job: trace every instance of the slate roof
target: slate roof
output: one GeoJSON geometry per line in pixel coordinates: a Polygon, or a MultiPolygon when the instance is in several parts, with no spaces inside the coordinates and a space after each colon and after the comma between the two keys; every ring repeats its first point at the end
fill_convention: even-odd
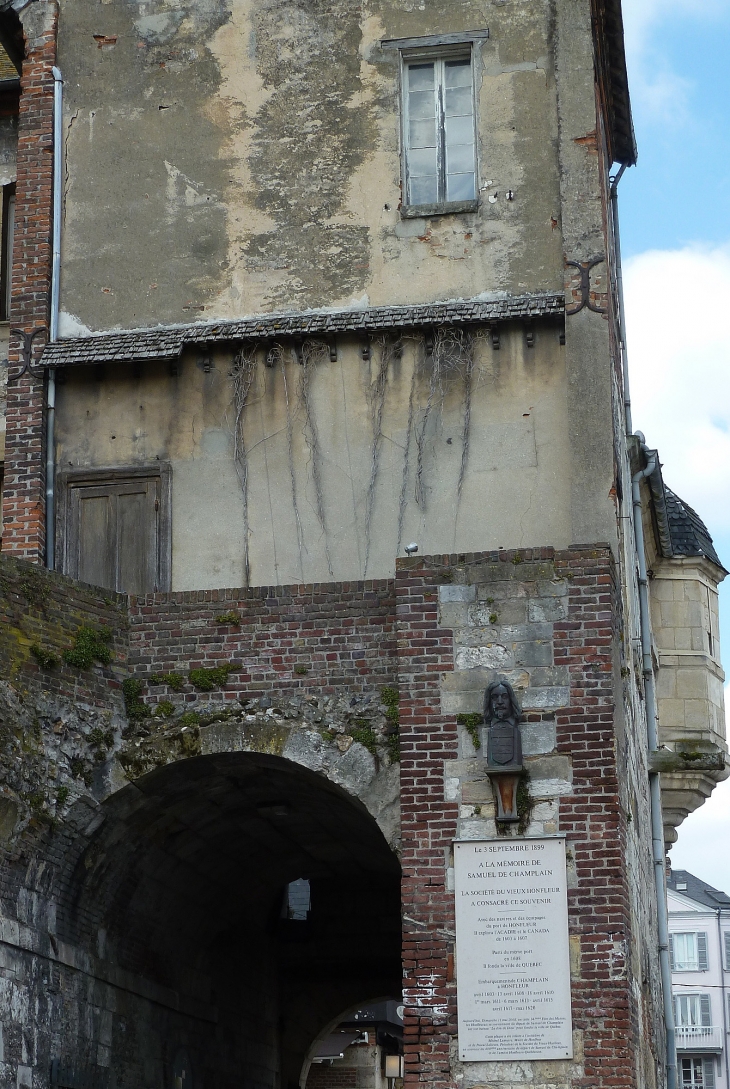
{"type": "Polygon", "coordinates": [[[648,479],[653,502],[660,547],[662,555],[668,558],[690,556],[704,556],[714,563],[724,571],[725,569],[715,550],[712,539],[705,525],[696,512],[667,487],[664,481],[657,451],[652,451],[656,456],[656,468],[648,479]]]}
{"type": "Polygon", "coordinates": [[[109,362],[132,362],[177,359],[187,345],[225,343],[255,339],[270,340],[315,336],[330,337],[346,333],[375,333],[389,330],[423,328],[447,325],[478,325],[563,315],[564,311],[564,293],[542,293],[507,297],[487,301],[479,299],[406,306],[377,307],[331,311],[319,310],[262,315],[234,321],[170,326],[140,330],[89,335],[85,337],[61,340],[46,346],[41,361],[43,366],[60,367],[101,364],[109,362]]]}
{"type": "Polygon", "coordinates": [[[730,909],[730,896],[724,892],[716,889],[687,871],[681,870],[672,870],[667,879],[667,887],[705,906],[715,910],[722,908],[730,909]],[[686,889],[678,889],[676,884],[686,884],[686,889]]]}
{"type": "Polygon", "coordinates": [[[696,512],[665,485],[666,504],[673,555],[680,556],[690,556],[703,555],[719,566],[723,566],[715,550],[712,539],[706,527],[696,512]]]}

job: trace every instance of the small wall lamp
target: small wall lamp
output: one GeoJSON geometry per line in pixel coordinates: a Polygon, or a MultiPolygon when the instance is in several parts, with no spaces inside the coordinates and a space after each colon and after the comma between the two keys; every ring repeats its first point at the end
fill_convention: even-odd
{"type": "Polygon", "coordinates": [[[397,1054],[389,1054],[385,1056],[385,1077],[391,1079],[404,1077],[404,1056],[397,1054]]]}

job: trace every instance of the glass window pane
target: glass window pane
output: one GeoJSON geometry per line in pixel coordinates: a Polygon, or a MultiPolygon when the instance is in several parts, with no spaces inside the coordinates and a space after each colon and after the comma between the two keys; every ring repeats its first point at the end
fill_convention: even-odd
{"type": "Polygon", "coordinates": [[[453,117],[446,117],[446,144],[468,144],[473,143],[474,138],[473,123],[471,115],[453,117]]]}
{"type": "Polygon", "coordinates": [[[675,958],[675,970],[680,971],[684,971],[699,970],[698,958],[697,935],[694,933],[678,933],[673,935],[673,939],[675,958]]]}
{"type": "Polygon", "coordinates": [[[410,92],[408,96],[408,103],[409,119],[418,119],[435,117],[436,113],[436,98],[433,91],[419,91],[415,92],[410,92]]]}
{"type": "Polygon", "coordinates": [[[432,89],[434,86],[434,63],[419,65],[408,65],[408,85],[410,91],[432,89]]]}
{"type": "Polygon", "coordinates": [[[446,88],[459,87],[471,87],[471,63],[469,59],[463,59],[445,62],[444,80],[446,88]]]}
{"type": "Polygon", "coordinates": [[[411,121],[409,125],[409,147],[416,148],[435,147],[437,142],[436,137],[436,124],[435,119],[429,119],[427,120],[421,120],[411,121]]]}
{"type": "Polygon", "coordinates": [[[452,174],[473,171],[474,167],[474,148],[473,144],[460,144],[453,146],[447,146],[446,165],[447,173],[452,174]]]}
{"type": "Polygon", "coordinates": [[[445,112],[447,116],[456,115],[466,115],[471,116],[472,112],[472,94],[471,87],[445,89],[445,112]]]}
{"type": "Polygon", "coordinates": [[[413,205],[426,204],[435,204],[438,200],[438,180],[436,176],[427,177],[411,178],[409,184],[409,203],[413,205]]]}
{"type": "Polygon", "coordinates": [[[428,148],[424,149],[414,149],[409,152],[408,159],[408,167],[410,176],[412,177],[437,174],[437,155],[436,148],[428,148]]]}
{"type": "Polygon", "coordinates": [[[462,174],[447,175],[447,191],[446,200],[453,201],[471,200],[475,199],[475,182],[473,173],[466,173],[462,174]]]}

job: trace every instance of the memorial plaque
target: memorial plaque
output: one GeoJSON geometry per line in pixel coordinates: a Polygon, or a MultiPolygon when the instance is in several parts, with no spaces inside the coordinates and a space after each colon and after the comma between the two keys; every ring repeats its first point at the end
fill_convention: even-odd
{"type": "Polygon", "coordinates": [[[565,848],[562,838],[521,839],[503,838],[489,841],[462,841],[455,843],[456,941],[459,1056],[462,1061],[562,1059],[572,1058],[572,1034],[565,848]]]}

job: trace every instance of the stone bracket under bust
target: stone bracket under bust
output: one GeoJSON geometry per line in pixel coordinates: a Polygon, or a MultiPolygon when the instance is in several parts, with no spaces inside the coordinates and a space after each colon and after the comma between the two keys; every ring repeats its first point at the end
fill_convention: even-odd
{"type": "Polygon", "coordinates": [[[521,710],[515,693],[510,683],[502,679],[497,679],[488,686],[485,693],[484,710],[484,722],[488,728],[487,747],[487,772],[494,786],[497,805],[496,820],[502,822],[516,822],[520,819],[517,810],[517,788],[523,768],[522,745],[520,728],[521,710]]]}

